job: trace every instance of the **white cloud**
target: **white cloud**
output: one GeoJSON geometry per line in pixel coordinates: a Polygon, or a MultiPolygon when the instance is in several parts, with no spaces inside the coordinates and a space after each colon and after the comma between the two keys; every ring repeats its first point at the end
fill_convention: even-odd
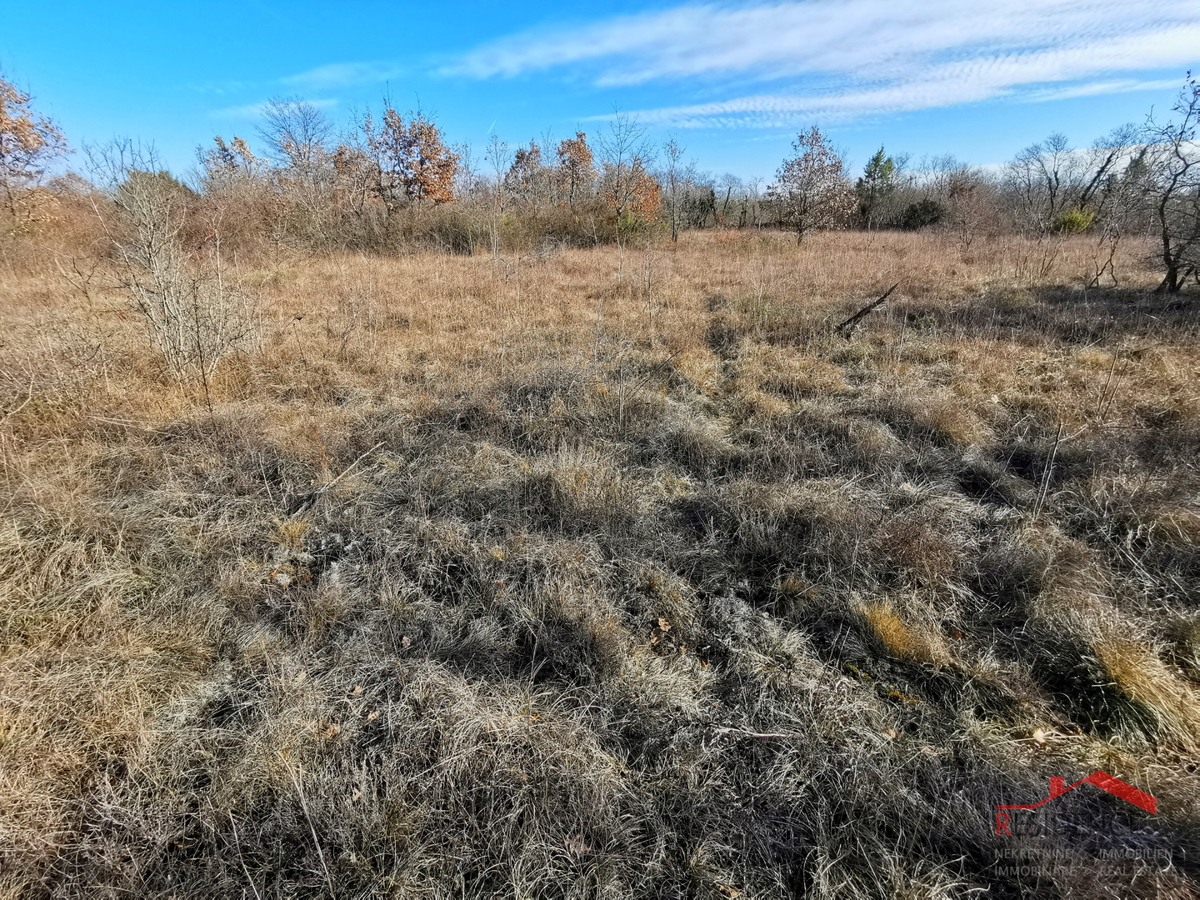
{"type": "Polygon", "coordinates": [[[1151,69],[1182,68],[1200,59],[1200,1],[1114,0],[927,0],[917,5],[888,0],[811,0],[738,8],[703,4],[610,19],[579,29],[519,34],[475,49],[443,72],[475,78],[509,77],[548,70],[582,71],[599,86],[624,86],[656,81],[684,81],[693,90],[713,90],[730,77],[764,83],[784,81],[788,88],[715,102],[641,111],[644,120],[676,125],[783,124],[799,117],[846,118],[873,113],[939,107],[1016,94],[1031,100],[1156,88],[1163,83],[1118,76],[1151,69]],[[833,90],[815,94],[803,82],[833,83],[833,90]]]}

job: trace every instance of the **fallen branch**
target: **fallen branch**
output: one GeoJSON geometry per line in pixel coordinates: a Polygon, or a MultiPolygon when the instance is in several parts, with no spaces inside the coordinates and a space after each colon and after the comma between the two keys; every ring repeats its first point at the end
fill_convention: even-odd
{"type": "Polygon", "coordinates": [[[316,490],[301,497],[293,502],[287,513],[290,516],[298,515],[306,511],[313,506],[320,497],[339,483],[351,472],[368,456],[384,445],[385,441],[381,441],[373,447],[361,454],[353,463],[334,478],[316,490]]]}
{"type": "Polygon", "coordinates": [[[841,333],[844,331],[847,338],[850,329],[868,314],[888,299],[888,298],[900,284],[899,282],[891,287],[879,298],[861,309],[852,316],[834,328],[834,333],[841,333]]]}

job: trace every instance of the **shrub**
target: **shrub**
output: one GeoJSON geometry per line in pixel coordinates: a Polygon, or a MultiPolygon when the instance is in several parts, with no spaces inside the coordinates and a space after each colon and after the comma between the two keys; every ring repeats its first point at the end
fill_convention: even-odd
{"type": "Polygon", "coordinates": [[[416,240],[443,252],[455,255],[473,255],[476,244],[485,242],[486,237],[482,229],[459,210],[429,210],[433,214],[423,228],[419,228],[414,236],[416,240]]]}
{"type": "Polygon", "coordinates": [[[1092,226],[1096,217],[1093,211],[1080,208],[1073,208],[1065,211],[1058,215],[1052,225],[1052,230],[1057,233],[1064,234],[1079,234],[1085,232],[1092,226]]]}
{"type": "Polygon", "coordinates": [[[945,217],[945,210],[942,204],[934,200],[927,198],[920,201],[910,204],[902,213],[897,223],[901,229],[913,231],[938,224],[945,217]]]}
{"type": "Polygon", "coordinates": [[[148,325],[149,337],[176,379],[195,377],[207,381],[224,357],[252,341],[257,323],[248,297],[222,273],[220,257],[220,238],[211,231],[198,243],[188,237],[188,212],[197,195],[165,171],[155,171],[154,158],[126,145],[113,148],[103,161],[109,178],[114,219],[113,250],[119,266],[118,281],[148,325]]]}

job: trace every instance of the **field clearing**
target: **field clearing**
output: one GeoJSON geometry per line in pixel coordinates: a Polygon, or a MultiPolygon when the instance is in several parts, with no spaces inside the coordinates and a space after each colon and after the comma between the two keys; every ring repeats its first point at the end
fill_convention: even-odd
{"type": "Polygon", "coordinates": [[[1132,244],[1113,262],[1120,284],[1088,287],[1105,257],[1088,236],[1042,242],[880,232],[812,235],[711,230],[667,242],[510,255],[277,256],[229,262],[256,315],[254,341],[204,380],[173,380],[123,294],[60,247],[11,261],[0,282],[0,895],[16,897],[933,897],[986,896],[1195,897],[1200,888],[1200,306],[1193,295],[1161,296],[1132,244]],[[1065,796],[1042,834],[996,835],[995,806],[1043,800],[1051,776],[1074,783],[1100,768],[1156,797],[1156,816],[1088,787],[1065,796]],[[846,338],[832,328],[896,283],[896,293],[846,338]],[[1022,852],[1057,854],[1072,865],[1012,866],[1022,852]]]}

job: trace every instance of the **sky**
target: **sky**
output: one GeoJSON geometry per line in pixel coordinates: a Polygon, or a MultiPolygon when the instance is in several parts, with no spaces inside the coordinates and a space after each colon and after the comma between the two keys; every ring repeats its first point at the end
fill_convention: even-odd
{"type": "MultiPolygon", "coordinates": [[[[770,181],[799,131],[818,125],[857,171],[879,146],[914,159],[947,153],[973,165],[997,165],[1055,131],[1084,147],[1121,125],[1168,114],[1189,69],[1200,70],[1200,0],[920,0],[803,0],[799,2],[657,3],[617,0],[588,13],[546,0],[519,3],[289,2],[132,3],[61,0],[47,7],[8,0],[0,18],[0,74],[34,96],[34,107],[61,125],[74,149],[124,137],[151,143],[171,170],[182,176],[195,166],[197,147],[237,134],[255,144],[262,104],[272,98],[302,99],[317,105],[339,128],[350,128],[368,110],[381,111],[385,95],[400,112],[419,108],[441,126],[448,142],[469,144],[482,169],[485,147],[493,133],[512,147],[549,135],[556,141],[584,130],[592,138],[610,127],[615,111],[635,119],[654,146],[674,137],[701,171],[770,181]]],[[[83,171],[83,154],[76,152],[67,165],[83,171]]]]}

